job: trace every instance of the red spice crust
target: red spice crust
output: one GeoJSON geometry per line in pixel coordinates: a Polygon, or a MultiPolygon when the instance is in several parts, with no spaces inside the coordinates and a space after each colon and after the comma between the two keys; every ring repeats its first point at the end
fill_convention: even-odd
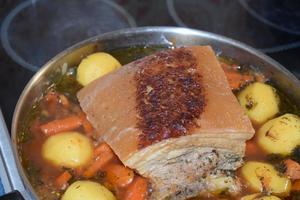
{"type": "Polygon", "coordinates": [[[188,134],[190,129],[196,127],[195,119],[199,118],[205,107],[205,97],[201,81],[202,79],[196,68],[196,59],[189,50],[182,48],[165,51],[157,53],[154,57],[145,63],[143,65],[135,74],[135,78],[137,86],[137,93],[136,97],[138,116],[138,122],[137,126],[142,132],[139,136],[139,147],[142,148],[165,139],[179,137],[188,134]]]}

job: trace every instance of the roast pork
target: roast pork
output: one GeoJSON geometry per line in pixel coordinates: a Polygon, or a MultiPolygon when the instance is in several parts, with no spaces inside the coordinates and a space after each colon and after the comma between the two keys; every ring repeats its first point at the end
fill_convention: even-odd
{"type": "MultiPolygon", "coordinates": [[[[245,148],[245,141],[253,136],[254,130],[248,118],[245,114],[231,90],[225,75],[211,47],[207,46],[191,46],[162,51],[133,62],[122,67],[118,70],[94,81],[79,91],[78,96],[81,107],[97,131],[98,137],[108,143],[116,154],[125,165],[135,170],[141,175],[149,179],[152,188],[151,199],[184,199],[195,196],[212,188],[212,180],[219,177],[229,176],[235,178],[232,172],[242,165],[245,148]]],[[[238,190],[238,183],[236,180],[232,185],[231,191],[238,190]]]]}

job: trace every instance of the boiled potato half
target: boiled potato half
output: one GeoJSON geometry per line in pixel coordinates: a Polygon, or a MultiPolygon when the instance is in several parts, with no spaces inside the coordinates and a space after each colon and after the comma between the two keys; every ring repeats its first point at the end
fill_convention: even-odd
{"type": "Polygon", "coordinates": [[[295,147],[300,144],[300,119],[297,115],[291,114],[287,114],[271,120],[264,124],[258,131],[257,136],[258,145],[268,153],[274,153],[279,154],[286,155],[290,154],[295,147]]]}
{"type": "Polygon", "coordinates": [[[280,101],[275,89],[269,85],[262,83],[258,82],[254,82],[256,83],[251,84],[241,91],[238,95],[238,99],[241,105],[245,110],[247,114],[253,123],[260,125],[261,124],[275,116],[279,111],[279,105],[280,101]]]}
{"type": "Polygon", "coordinates": [[[102,52],[98,52],[90,55],[83,59],[79,65],[77,71],[77,78],[78,82],[85,86],[94,80],[100,77],[113,71],[121,66],[121,64],[114,57],[107,53],[102,52]]]}
{"type": "Polygon", "coordinates": [[[86,136],[77,132],[63,132],[49,137],[45,142],[42,147],[42,156],[47,160],[58,166],[66,167],[71,168],[75,168],[84,165],[88,163],[92,157],[93,153],[93,147],[90,139],[86,136]]]}
{"type": "Polygon", "coordinates": [[[271,195],[264,196],[264,195],[258,193],[256,194],[248,195],[241,198],[241,200],[281,200],[281,199],[275,196],[271,195]]]}
{"type": "Polygon", "coordinates": [[[264,189],[271,193],[283,196],[287,195],[289,193],[291,186],[291,182],[287,177],[281,176],[279,174],[272,165],[266,163],[253,161],[250,161],[245,163],[245,164],[241,169],[241,173],[243,177],[252,189],[258,192],[262,192],[264,189]]]}
{"type": "Polygon", "coordinates": [[[100,184],[95,182],[89,181],[77,181],[73,183],[67,188],[67,189],[62,198],[62,200],[116,200],[115,196],[106,188],[100,184]]]}

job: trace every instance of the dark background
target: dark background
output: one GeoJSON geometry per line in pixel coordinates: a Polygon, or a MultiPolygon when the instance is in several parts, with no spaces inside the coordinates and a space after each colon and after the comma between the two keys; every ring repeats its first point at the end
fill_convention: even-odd
{"type": "MultiPolygon", "coordinates": [[[[263,51],[287,68],[299,78],[300,76],[299,58],[300,54],[300,47],[298,46],[300,42],[300,1],[293,0],[289,1],[272,1],[268,0],[258,1],[251,0],[251,4],[245,0],[179,0],[115,0],[116,3],[128,11],[138,26],[184,26],[213,32],[237,39],[263,51]]],[[[0,42],[0,106],[9,128],[16,102],[23,89],[35,72],[23,67],[10,57],[0,42]]],[[[0,27],[5,18],[15,7],[25,1],[17,0],[0,0],[0,27]]],[[[19,39],[17,44],[28,41],[25,34],[23,38],[19,39]]],[[[34,55],[38,53],[28,47],[28,53],[34,55]]],[[[25,14],[21,19],[25,25],[28,19],[25,14]]],[[[8,34],[18,34],[13,30],[8,34]]],[[[83,34],[79,40],[86,39],[83,34]]],[[[46,6],[47,0],[41,0],[46,6]]],[[[56,53],[62,50],[58,48],[56,53]]],[[[81,1],[83,5],[86,1],[81,1]]],[[[43,25],[47,26],[46,21],[43,25]]],[[[110,23],[114,23],[113,19],[110,23]]],[[[28,20],[28,24],[32,23],[28,20]]],[[[87,11],[86,15],[90,14],[87,11]]],[[[49,58],[53,56],[52,53],[49,58]]]]}

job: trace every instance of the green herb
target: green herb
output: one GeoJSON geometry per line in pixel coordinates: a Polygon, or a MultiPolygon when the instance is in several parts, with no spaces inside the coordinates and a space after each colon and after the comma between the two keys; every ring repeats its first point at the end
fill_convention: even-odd
{"type": "Polygon", "coordinates": [[[21,143],[25,143],[31,140],[33,137],[30,133],[30,131],[26,128],[28,130],[25,130],[21,131],[18,135],[18,142],[21,143]]]}
{"type": "Polygon", "coordinates": [[[54,89],[59,92],[62,93],[68,97],[71,101],[76,102],[77,102],[77,99],[76,95],[78,91],[82,88],[82,86],[76,79],[74,75],[68,75],[64,74],[66,75],[62,75],[60,79],[55,83],[54,89]]]}
{"type": "Polygon", "coordinates": [[[219,61],[228,65],[231,66],[235,64],[238,64],[238,61],[231,58],[227,57],[223,55],[219,55],[218,58],[219,61]]]}
{"type": "Polygon", "coordinates": [[[300,109],[296,106],[297,104],[290,99],[284,92],[279,89],[278,90],[279,86],[278,88],[275,82],[270,81],[267,83],[275,87],[276,88],[276,92],[279,97],[280,101],[280,111],[279,115],[282,115],[288,113],[295,114],[299,116],[300,114],[300,109]]]}
{"type": "Polygon", "coordinates": [[[300,192],[298,191],[292,191],[291,195],[290,196],[292,197],[291,200],[300,200],[300,192]]]}
{"type": "Polygon", "coordinates": [[[298,162],[299,164],[300,162],[300,145],[299,145],[292,151],[291,158],[292,159],[298,162]]]}
{"type": "Polygon", "coordinates": [[[36,102],[32,107],[30,111],[28,112],[24,118],[25,120],[20,124],[22,124],[19,132],[17,135],[17,139],[19,143],[24,143],[30,141],[33,137],[32,133],[31,132],[30,128],[34,120],[40,115],[41,111],[40,107],[39,102],[36,102]]]}
{"type": "Polygon", "coordinates": [[[40,185],[44,183],[40,180],[40,172],[41,170],[36,167],[31,161],[27,160],[28,161],[24,162],[24,165],[29,178],[31,183],[34,185],[40,185]]]}
{"type": "Polygon", "coordinates": [[[154,53],[158,51],[164,50],[172,47],[170,46],[154,46],[148,47],[150,46],[145,47],[145,46],[140,47],[134,46],[136,47],[123,48],[115,50],[108,51],[108,53],[112,55],[114,57],[123,65],[127,64],[138,59],[154,53]]]}
{"type": "Polygon", "coordinates": [[[286,160],[286,156],[283,156],[279,154],[268,154],[266,158],[267,161],[272,164],[275,164],[284,160],[285,158],[286,160]]]}
{"type": "Polygon", "coordinates": [[[280,172],[280,173],[284,173],[286,170],[286,165],[284,164],[284,160],[288,158],[287,156],[283,156],[279,154],[269,154],[268,156],[267,154],[266,160],[274,166],[276,170],[280,172]]]}
{"type": "Polygon", "coordinates": [[[275,169],[280,173],[282,174],[286,172],[287,168],[284,162],[283,161],[276,164],[274,164],[275,169]]]}

